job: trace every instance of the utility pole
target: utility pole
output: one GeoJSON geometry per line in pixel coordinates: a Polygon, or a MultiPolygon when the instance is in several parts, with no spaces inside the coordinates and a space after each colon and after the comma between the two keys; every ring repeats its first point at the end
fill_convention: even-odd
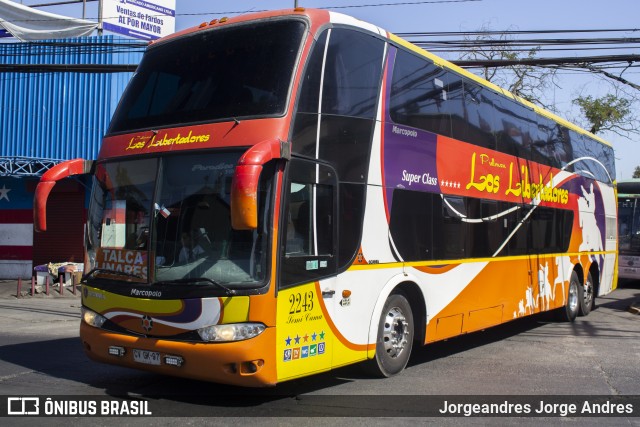
{"type": "Polygon", "coordinates": [[[103,34],[103,0],[99,0],[98,11],[98,27],[97,32],[98,30],[98,36],[102,36],[103,34]]]}

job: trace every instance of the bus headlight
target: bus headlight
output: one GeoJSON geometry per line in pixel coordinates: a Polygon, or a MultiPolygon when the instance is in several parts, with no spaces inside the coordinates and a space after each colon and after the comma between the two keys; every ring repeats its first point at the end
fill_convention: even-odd
{"type": "Polygon", "coordinates": [[[203,341],[209,341],[222,342],[246,340],[257,336],[265,330],[265,325],[258,323],[240,323],[236,324],[213,325],[198,329],[197,331],[203,341]]]}
{"type": "Polygon", "coordinates": [[[81,312],[83,321],[89,325],[94,327],[101,328],[104,323],[107,319],[103,316],[93,311],[86,308],[82,307],[81,312]]]}

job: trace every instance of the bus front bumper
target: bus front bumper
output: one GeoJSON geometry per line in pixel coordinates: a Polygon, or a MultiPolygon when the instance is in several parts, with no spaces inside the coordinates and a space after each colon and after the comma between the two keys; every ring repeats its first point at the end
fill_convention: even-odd
{"type": "Polygon", "coordinates": [[[640,280],[640,256],[636,256],[620,255],[618,263],[618,275],[620,279],[625,279],[640,280]]]}
{"type": "Polygon", "coordinates": [[[267,328],[258,336],[249,340],[224,343],[202,343],[166,340],[119,334],[93,327],[81,322],[80,335],[85,352],[92,360],[110,364],[145,370],[165,375],[176,376],[214,382],[252,387],[273,386],[277,381],[277,376],[275,358],[275,328],[267,328]]]}

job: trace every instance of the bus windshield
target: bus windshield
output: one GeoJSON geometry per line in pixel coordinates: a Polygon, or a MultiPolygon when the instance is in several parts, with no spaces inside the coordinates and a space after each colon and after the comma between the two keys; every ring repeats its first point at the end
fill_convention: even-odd
{"type": "Polygon", "coordinates": [[[109,133],[115,133],[143,129],[181,125],[243,117],[258,117],[282,115],[285,109],[295,63],[306,25],[300,20],[276,20],[265,22],[255,22],[200,31],[168,43],[160,43],[147,51],[117,109],[110,126],[109,133]]]}
{"type": "MultiPolygon", "coordinates": [[[[233,231],[230,221],[230,188],[235,166],[242,152],[188,154],[102,163],[97,166],[88,220],[88,250],[92,274],[88,274],[88,280],[110,279],[114,282],[161,283],[168,286],[189,283],[199,287],[218,287],[255,288],[263,283],[265,275],[266,229],[263,225],[254,231],[233,231]]],[[[262,189],[258,197],[264,203],[267,197],[262,189]]]]}
{"type": "Polygon", "coordinates": [[[640,254],[640,205],[638,195],[633,195],[619,194],[619,199],[618,204],[619,208],[618,212],[619,236],[619,249],[621,254],[640,254]]]}

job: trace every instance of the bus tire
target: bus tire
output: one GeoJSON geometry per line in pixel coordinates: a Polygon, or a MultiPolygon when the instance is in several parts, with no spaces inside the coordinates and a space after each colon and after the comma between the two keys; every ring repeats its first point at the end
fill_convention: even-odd
{"type": "Polygon", "coordinates": [[[579,280],[577,273],[573,270],[568,286],[565,306],[558,310],[560,321],[571,322],[575,321],[579,311],[580,301],[579,303],[580,289],[582,285],[579,280]]]}
{"type": "Polygon", "coordinates": [[[372,374],[379,377],[390,377],[399,373],[406,367],[409,359],[414,338],[414,322],[411,307],[404,295],[400,293],[394,293],[387,298],[380,317],[377,336],[375,357],[369,361],[368,371],[372,374]]]}
{"type": "Polygon", "coordinates": [[[579,316],[585,316],[589,314],[593,308],[595,296],[595,291],[594,284],[591,273],[589,272],[584,286],[579,286],[579,316]]]}

